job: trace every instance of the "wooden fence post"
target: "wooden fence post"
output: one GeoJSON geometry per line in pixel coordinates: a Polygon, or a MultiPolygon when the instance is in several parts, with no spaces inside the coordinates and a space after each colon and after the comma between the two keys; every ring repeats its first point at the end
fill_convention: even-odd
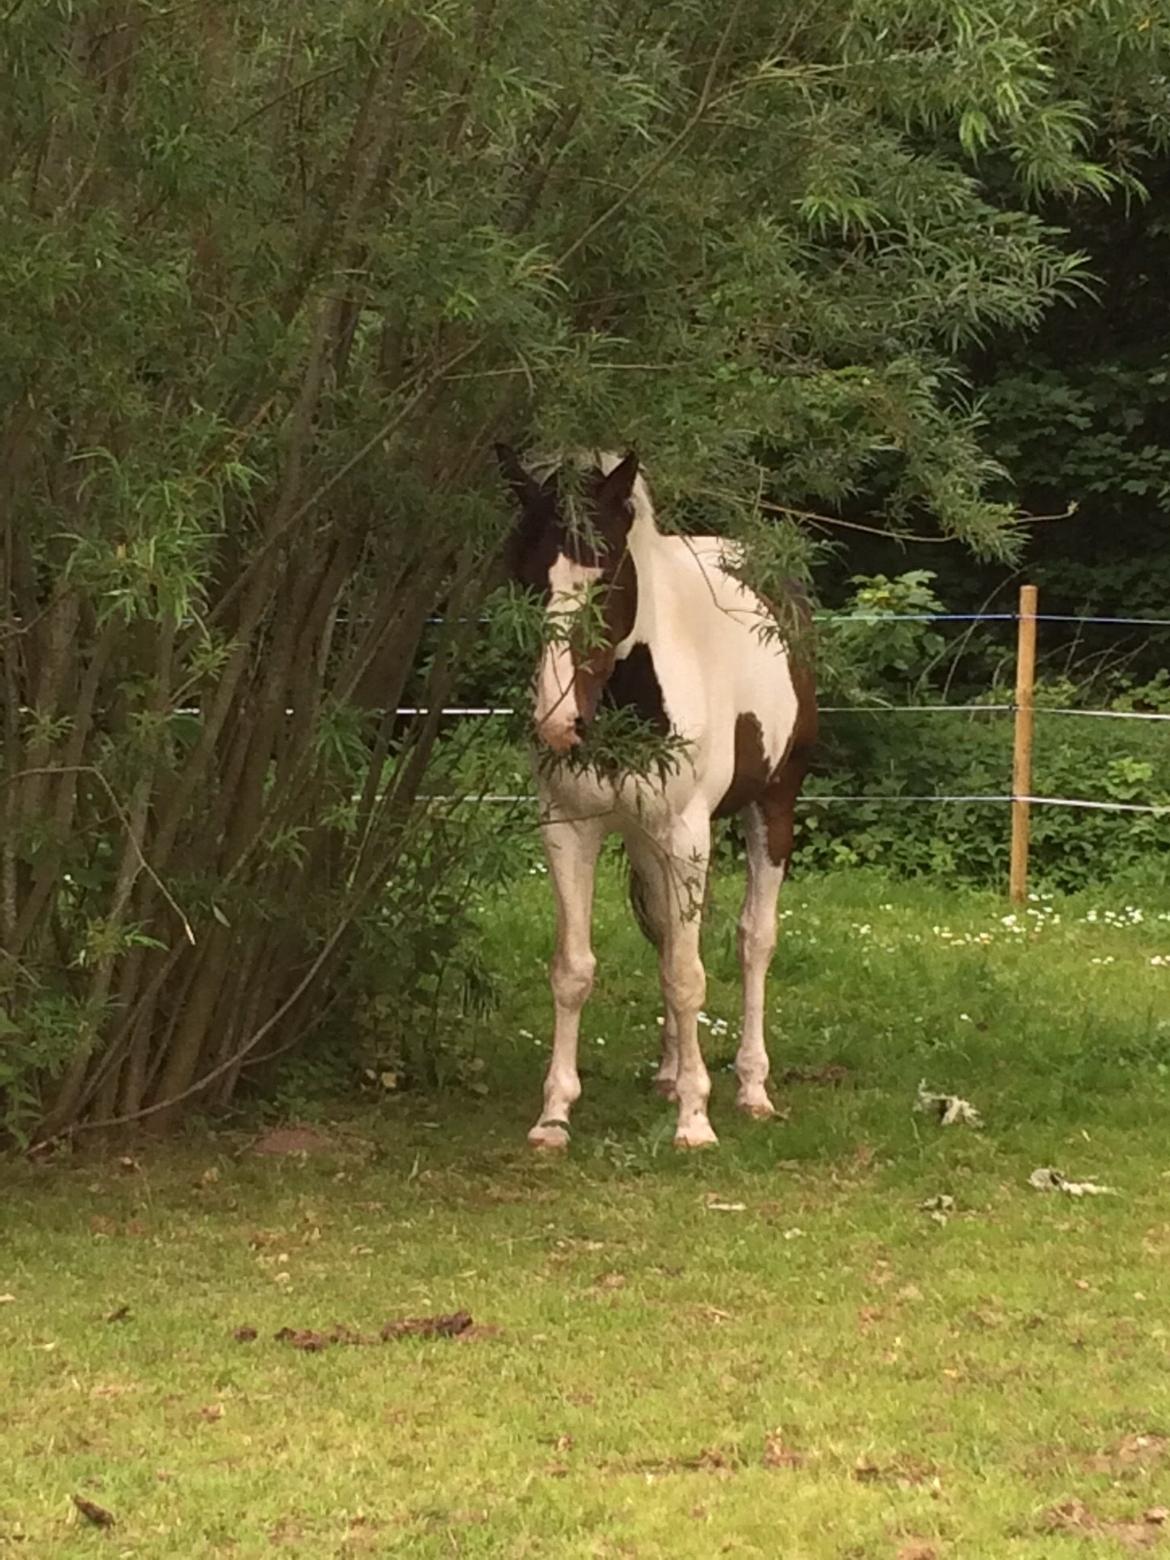
{"type": "Polygon", "coordinates": [[[1012,824],[1010,870],[1010,896],[1013,903],[1023,903],[1027,896],[1029,837],[1029,798],[1032,787],[1032,759],[1033,747],[1037,588],[1031,584],[1020,587],[1019,599],[1012,793],[1012,824]]]}

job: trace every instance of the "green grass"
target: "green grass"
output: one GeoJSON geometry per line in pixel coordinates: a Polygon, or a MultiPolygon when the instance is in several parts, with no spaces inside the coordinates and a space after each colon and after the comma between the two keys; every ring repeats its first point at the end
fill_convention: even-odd
{"type": "Polygon", "coordinates": [[[1033,906],[1024,935],[1003,926],[1000,901],[854,876],[792,884],[773,986],[773,1068],[845,1065],[845,1085],[792,1084],[777,1091],[791,1118],[765,1127],[735,1118],[729,1072],[736,1016],[732,886],[724,875],[708,938],[709,1014],[731,1026],[708,1043],[719,1150],[676,1157],[670,1109],[646,1093],[657,1007],[653,970],[607,873],[598,912],[599,987],[585,1021],[585,1087],[567,1160],[534,1161],[523,1144],[539,1098],[546,1021],[547,885],[535,877],[483,911],[485,947],[503,993],[499,1010],[467,1036],[485,1059],[488,1093],[389,1097],[320,1113],[333,1146],[303,1158],[257,1157],[242,1129],[139,1150],[137,1169],[98,1159],[3,1167],[0,1332],[0,1552],[31,1556],[492,1556],[1071,1557],[1128,1553],[1129,1529],[1170,1488],[1168,1354],[1170,966],[1170,914],[1147,895],[1136,923],[1115,895],[1033,906]],[[465,1308],[485,1330],[465,1342],[417,1339],[304,1354],[272,1338],[280,1326],[376,1330],[386,1319],[465,1308]],[[973,1099],[986,1127],[943,1129],[910,1109],[918,1079],[973,1099]],[[1027,1187],[1038,1164],[1111,1183],[1120,1195],[1077,1202],[1027,1187]],[[115,1513],[108,1532],[80,1522],[69,1501],[76,1492],[115,1513]],[[1046,1531],[1046,1512],[1076,1498],[1088,1511],[1063,1532],[1046,1531]],[[919,1207],[940,1192],[957,1200],[945,1226],[919,1207]],[[764,1447],[777,1435],[793,1465],[768,1467],[764,1447]]]}

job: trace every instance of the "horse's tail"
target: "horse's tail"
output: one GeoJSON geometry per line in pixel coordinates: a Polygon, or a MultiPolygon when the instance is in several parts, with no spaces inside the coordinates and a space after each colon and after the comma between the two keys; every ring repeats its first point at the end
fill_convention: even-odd
{"type": "MultiPolygon", "coordinates": [[[[656,896],[623,843],[622,851],[626,863],[629,904],[638,927],[649,942],[661,953],[664,944],[666,929],[660,920],[664,912],[661,893],[656,896]]],[[[704,920],[712,902],[712,873],[708,870],[705,879],[701,906],[692,904],[688,913],[699,913],[704,920]]],[[[671,889],[668,885],[665,892],[669,895],[671,889]]]]}
{"type": "Polygon", "coordinates": [[[654,919],[651,908],[652,900],[644,879],[623,843],[622,852],[626,863],[629,904],[637,925],[645,937],[655,948],[660,949],[662,942],[662,930],[654,919]]]}

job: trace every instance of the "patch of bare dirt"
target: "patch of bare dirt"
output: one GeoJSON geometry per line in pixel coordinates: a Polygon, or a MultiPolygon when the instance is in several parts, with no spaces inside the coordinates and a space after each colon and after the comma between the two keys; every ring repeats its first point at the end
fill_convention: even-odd
{"type": "Polygon", "coordinates": [[[763,1465],[768,1468],[797,1469],[805,1466],[808,1460],[806,1454],[797,1450],[786,1441],[781,1432],[777,1430],[766,1435],[763,1454],[763,1465]]]}
{"type": "Polygon", "coordinates": [[[598,1275],[594,1281],[593,1288],[600,1291],[614,1291],[624,1288],[627,1282],[626,1275],[618,1271],[607,1271],[598,1275]]]}
{"type": "Polygon", "coordinates": [[[111,1512],[85,1497],[75,1494],[71,1498],[74,1506],[85,1520],[92,1525],[103,1528],[109,1528],[115,1525],[115,1517],[111,1512]]]}
{"type": "MultiPolygon", "coordinates": [[[[333,1346],[369,1346],[409,1337],[456,1339],[460,1341],[475,1341],[500,1336],[501,1329],[491,1324],[475,1324],[469,1311],[460,1311],[451,1314],[393,1319],[386,1322],[377,1334],[364,1333],[337,1322],[327,1329],[281,1327],[274,1335],[274,1340],[306,1353],[322,1352],[333,1346]]],[[[249,1327],[241,1327],[232,1334],[239,1342],[250,1342],[256,1338],[256,1331],[249,1327]]]]}
{"type": "Polygon", "coordinates": [[[898,1456],[892,1462],[881,1464],[866,1456],[857,1458],[852,1470],[852,1477],[860,1483],[889,1483],[903,1490],[939,1483],[936,1469],[910,1456],[898,1456]]]}
{"type": "Polygon", "coordinates": [[[1131,1477],[1164,1461],[1170,1453],[1170,1436],[1151,1432],[1129,1434],[1115,1446],[1086,1459],[1084,1465],[1088,1471],[1105,1473],[1117,1478],[1131,1477]]]}
{"type": "MultiPolygon", "coordinates": [[[[733,1476],[740,1464],[739,1454],[716,1447],[702,1449],[697,1453],[664,1458],[639,1460],[632,1465],[634,1471],[646,1475],[664,1475],[682,1472],[698,1472],[711,1474],[724,1479],[733,1476]]],[[[618,1472],[630,1472],[630,1464],[612,1470],[618,1472]]]]}
{"type": "Polygon", "coordinates": [[[378,1552],[385,1553],[387,1542],[381,1524],[363,1515],[358,1514],[349,1520],[346,1533],[341,1542],[341,1553],[345,1554],[378,1552]]]}
{"type": "Polygon", "coordinates": [[[1108,1519],[1099,1517],[1081,1500],[1073,1498],[1049,1509],[1040,1520],[1039,1530],[1046,1534],[1080,1537],[1091,1536],[1114,1539],[1134,1549],[1149,1549],[1158,1544],[1164,1536],[1169,1513],[1165,1507],[1151,1507],[1138,1519],[1108,1519]]]}
{"type": "Polygon", "coordinates": [[[423,1337],[455,1337],[473,1328],[473,1319],[469,1312],[462,1310],[448,1315],[408,1318],[388,1321],[381,1330],[382,1341],[388,1341],[408,1336],[423,1337]]]}
{"type": "Polygon", "coordinates": [[[296,1124],[269,1129],[252,1143],[249,1151],[254,1154],[274,1156],[310,1154],[330,1151],[336,1147],[335,1140],[314,1127],[296,1124]]]}
{"type": "Polygon", "coordinates": [[[852,1078],[852,1070],[841,1064],[830,1063],[815,1067],[795,1067],[787,1069],[779,1075],[780,1084],[809,1084],[834,1087],[839,1087],[852,1078]]]}

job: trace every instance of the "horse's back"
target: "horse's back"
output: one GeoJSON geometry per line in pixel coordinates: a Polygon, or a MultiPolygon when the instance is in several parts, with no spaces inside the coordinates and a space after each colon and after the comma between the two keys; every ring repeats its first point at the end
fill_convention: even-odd
{"type": "Polygon", "coordinates": [[[723,537],[670,537],[672,556],[680,577],[679,610],[675,617],[675,633],[688,644],[683,662],[692,668],[691,683],[697,679],[702,687],[704,721],[714,746],[725,754],[737,744],[743,747],[744,733],[750,729],[752,746],[760,744],[764,764],[770,771],[783,760],[802,721],[800,677],[795,676],[787,640],[773,606],[744,582],[736,572],[743,558],[742,549],[723,537]]]}

